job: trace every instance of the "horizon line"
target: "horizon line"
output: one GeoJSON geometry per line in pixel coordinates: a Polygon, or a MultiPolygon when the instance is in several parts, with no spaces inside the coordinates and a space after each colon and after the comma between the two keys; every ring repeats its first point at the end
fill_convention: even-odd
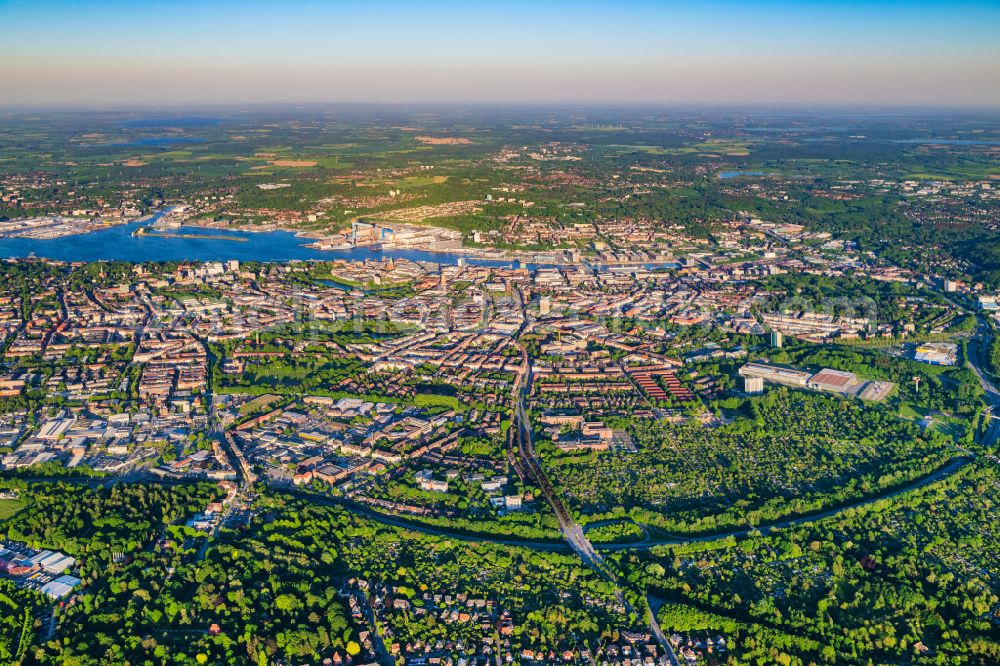
{"type": "Polygon", "coordinates": [[[453,109],[457,108],[520,109],[652,110],[717,110],[880,111],[945,111],[1000,112],[1000,104],[957,104],[926,102],[922,103],[848,102],[839,103],[795,101],[756,102],[705,102],[687,101],[665,102],[629,101],[614,102],[602,101],[524,101],[460,100],[382,101],[359,100],[349,101],[237,101],[219,102],[191,101],[147,102],[127,102],[100,104],[89,104],[76,102],[56,103],[0,103],[0,112],[20,111],[27,112],[65,111],[122,112],[166,110],[228,109],[233,110],[244,108],[271,109],[357,107],[453,109]]]}

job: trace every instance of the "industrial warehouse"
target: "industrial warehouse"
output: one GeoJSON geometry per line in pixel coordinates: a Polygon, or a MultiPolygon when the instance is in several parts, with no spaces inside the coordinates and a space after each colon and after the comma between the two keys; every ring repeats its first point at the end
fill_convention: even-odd
{"type": "Polygon", "coordinates": [[[824,368],[815,373],[771,364],[770,363],[748,363],[740,368],[739,373],[745,380],[746,393],[759,393],[762,387],[752,380],[758,379],[767,382],[796,388],[837,393],[848,396],[854,396],[871,401],[880,401],[887,397],[895,385],[891,382],[870,380],[858,378],[857,374],[828,368],[824,368]]]}

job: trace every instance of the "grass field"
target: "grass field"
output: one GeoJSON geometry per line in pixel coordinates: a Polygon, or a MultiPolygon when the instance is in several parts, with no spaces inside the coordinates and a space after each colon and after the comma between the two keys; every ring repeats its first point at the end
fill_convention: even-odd
{"type": "Polygon", "coordinates": [[[964,431],[964,423],[962,420],[946,414],[925,409],[907,402],[901,402],[899,414],[899,417],[917,422],[927,417],[932,419],[930,427],[952,437],[958,437],[962,435],[964,431]]]}
{"type": "Polygon", "coordinates": [[[25,506],[25,501],[18,499],[0,499],[0,521],[5,520],[18,512],[25,506]]]}
{"type": "Polygon", "coordinates": [[[654,156],[681,155],[689,155],[705,153],[710,153],[715,155],[722,154],[734,156],[749,156],[753,144],[747,141],[729,140],[710,140],[689,143],[683,146],[675,147],[669,147],[639,144],[614,144],[607,146],[620,154],[626,154],[639,152],[654,156]]]}

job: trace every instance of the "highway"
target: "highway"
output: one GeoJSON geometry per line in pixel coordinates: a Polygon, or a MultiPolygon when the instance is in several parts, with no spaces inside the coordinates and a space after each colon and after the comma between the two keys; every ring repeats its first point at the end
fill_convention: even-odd
{"type": "Polygon", "coordinates": [[[609,580],[614,581],[614,574],[606,566],[603,559],[586,536],[582,527],[577,523],[556,493],[538,461],[534,451],[531,425],[525,407],[525,397],[530,390],[531,382],[531,366],[523,345],[519,345],[525,370],[515,392],[516,398],[512,428],[517,445],[521,468],[542,492],[557,518],[561,532],[572,550],[578,554],[585,562],[609,580]]]}
{"type": "Polygon", "coordinates": [[[557,495],[534,454],[532,437],[522,398],[517,403],[517,422],[514,426],[522,464],[529,477],[541,490],[557,518],[563,535],[572,550],[594,568],[603,569],[603,562],[584,533],[582,528],[573,518],[557,495]]]}
{"type": "MultiPolygon", "coordinates": [[[[561,500],[542,467],[535,453],[531,425],[525,404],[531,385],[531,364],[524,346],[519,344],[524,369],[516,382],[511,412],[512,424],[508,450],[509,462],[519,475],[539,488],[558,520],[563,541],[507,539],[489,535],[462,532],[380,512],[350,499],[324,496],[295,488],[285,490],[294,496],[321,505],[337,506],[383,524],[436,536],[471,542],[487,542],[508,546],[548,551],[572,552],[600,576],[616,586],[618,597],[629,610],[633,610],[626,599],[617,574],[605,561],[601,553],[630,550],[647,550],[655,547],[714,541],[730,538],[740,539],[807,524],[835,516],[845,511],[862,508],[925,487],[955,474],[977,458],[974,453],[954,458],[933,472],[905,484],[869,497],[811,514],[725,532],[692,536],[672,535],[653,539],[647,532],[643,541],[595,546],[561,500]]],[[[986,318],[978,314],[975,334],[967,342],[967,364],[978,378],[985,393],[987,423],[979,436],[978,447],[996,456],[1000,435],[1000,393],[989,370],[989,356],[993,330],[986,318]]],[[[210,393],[206,397],[211,410],[209,424],[212,436],[218,438],[233,466],[241,475],[240,501],[244,499],[257,480],[236,442],[217,424],[210,393]]],[[[123,478],[39,478],[26,481],[70,482],[96,486],[120,482],[131,483],[152,481],[143,471],[136,471],[123,478]]],[[[655,612],[661,602],[651,597],[646,600],[650,610],[647,620],[652,633],[664,648],[671,662],[677,666],[677,658],[655,619],[655,612]]],[[[207,539],[199,555],[203,557],[211,539],[207,539]]],[[[183,483],[183,480],[159,480],[163,483],[183,483]]]]}
{"type": "Polygon", "coordinates": [[[377,511],[365,505],[345,498],[320,495],[314,492],[290,487],[281,489],[286,493],[319,505],[338,507],[380,523],[425,534],[478,543],[486,542],[503,545],[549,551],[569,551],[568,545],[561,541],[539,541],[520,539],[507,539],[481,534],[472,534],[444,528],[440,528],[413,520],[377,511]]]}
{"type": "MultiPolygon", "coordinates": [[[[567,542],[500,538],[485,534],[470,534],[433,526],[376,511],[362,504],[341,498],[327,498],[306,491],[290,490],[292,494],[318,503],[339,506],[381,523],[428,534],[470,541],[487,541],[499,544],[553,551],[572,549],[590,563],[602,568],[604,562],[598,551],[641,550],[657,547],[748,536],[754,530],[743,529],[692,536],[673,535],[665,538],[651,538],[629,543],[593,545],[556,495],[534,454],[530,428],[524,404],[524,396],[530,384],[530,367],[525,358],[526,375],[517,392],[518,397],[514,411],[516,426],[512,427],[514,448],[510,453],[514,466],[538,485],[553,509],[567,542]]],[[[954,459],[932,473],[897,488],[853,502],[816,513],[759,525],[756,529],[762,533],[815,522],[847,510],[856,509],[915,490],[952,475],[974,459],[970,455],[954,459]]],[[[987,322],[980,317],[980,326],[968,345],[969,365],[979,379],[986,393],[990,421],[979,442],[983,448],[995,449],[1000,438],[1000,418],[996,413],[1000,406],[1000,393],[986,370],[991,330],[987,322]]],[[[88,485],[94,487],[122,482],[175,484],[187,482],[181,479],[159,479],[140,474],[131,474],[124,478],[41,477],[21,479],[28,482],[62,482],[88,485]]],[[[248,466],[240,463],[242,456],[232,449],[234,443],[213,427],[213,435],[220,436],[237,470],[241,472],[243,486],[250,486],[256,479],[252,476],[248,477],[248,466]]]]}
{"type": "Polygon", "coordinates": [[[976,375],[985,392],[988,405],[986,415],[990,419],[980,443],[984,448],[995,449],[1000,438],[1000,417],[997,412],[1000,407],[1000,392],[995,385],[988,369],[992,331],[990,324],[982,315],[978,315],[976,334],[967,342],[967,361],[969,366],[976,375]]]}
{"type": "MultiPolygon", "coordinates": [[[[524,364],[523,381],[518,381],[514,414],[516,422],[513,426],[523,467],[542,491],[556,516],[562,533],[570,548],[598,575],[614,585],[616,597],[629,612],[637,611],[628,600],[615,570],[608,566],[585,534],[583,529],[575,520],[557,495],[535,456],[531,424],[524,405],[524,400],[531,387],[531,367],[524,346],[519,344],[524,364]]],[[[661,645],[673,666],[680,666],[672,647],[659,626],[653,610],[646,609],[646,619],[651,633],[661,645]]]]}
{"type": "Polygon", "coordinates": [[[688,543],[706,542],[729,538],[746,538],[757,532],[765,535],[771,531],[812,523],[852,509],[856,509],[915,490],[951,476],[975,459],[969,456],[963,456],[955,459],[931,473],[894,490],[889,490],[877,495],[816,513],[785,519],[748,528],[702,535],[684,536],[677,535],[662,539],[652,539],[636,542],[598,545],[598,549],[604,551],[637,550],[645,550],[659,546],[681,545],[688,543]]]}

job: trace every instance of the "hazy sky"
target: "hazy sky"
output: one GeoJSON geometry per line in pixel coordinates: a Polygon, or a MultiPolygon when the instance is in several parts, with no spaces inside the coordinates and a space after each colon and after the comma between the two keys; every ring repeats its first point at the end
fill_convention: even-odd
{"type": "Polygon", "coordinates": [[[812,0],[590,1],[403,2],[387,0],[289,0],[270,2],[251,0],[0,0],[0,106],[263,102],[565,102],[627,104],[636,103],[788,103],[1000,106],[1000,2],[854,0],[821,2],[812,0]]]}

